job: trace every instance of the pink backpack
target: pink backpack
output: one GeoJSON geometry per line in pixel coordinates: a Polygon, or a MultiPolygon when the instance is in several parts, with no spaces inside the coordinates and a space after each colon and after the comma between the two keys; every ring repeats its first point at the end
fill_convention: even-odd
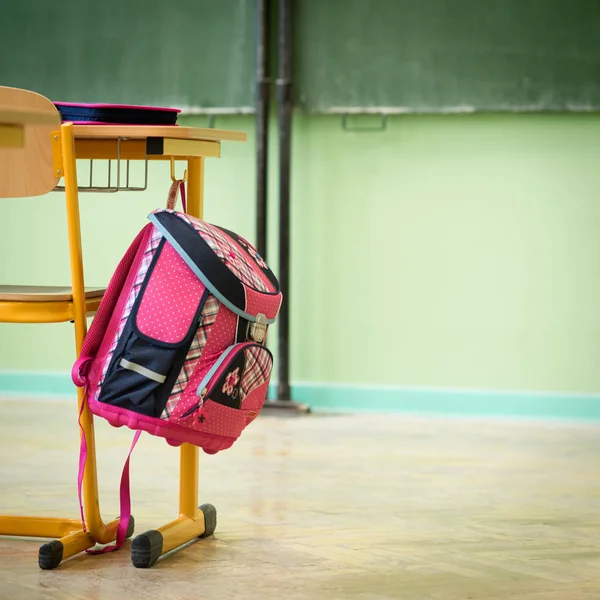
{"type": "MultiPolygon", "coordinates": [[[[106,419],[114,426],[124,426],[139,431],[162,437],[174,447],[188,441],[210,454],[229,448],[261,411],[266,397],[273,365],[272,353],[265,347],[268,326],[274,322],[282,301],[278,280],[251,244],[235,233],[167,207],[154,211],[123,257],[111,280],[84,342],[80,356],[73,368],[72,377],[76,386],[85,386],[88,404],[92,413],[106,419]]],[[[171,186],[168,206],[174,206],[180,181],[171,186]]],[[[80,489],[85,455],[85,440],[81,441],[80,489]]]]}

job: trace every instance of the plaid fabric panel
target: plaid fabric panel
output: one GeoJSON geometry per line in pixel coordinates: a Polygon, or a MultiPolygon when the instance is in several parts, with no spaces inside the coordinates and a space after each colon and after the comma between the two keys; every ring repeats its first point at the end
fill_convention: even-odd
{"type": "Polygon", "coordinates": [[[270,292],[269,288],[250,263],[247,258],[237,246],[231,243],[230,238],[220,230],[203,221],[181,213],[178,215],[197,230],[215,253],[238,278],[243,283],[261,292],[270,292]]]}
{"type": "Polygon", "coordinates": [[[253,390],[268,381],[270,377],[272,366],[272,357],[268,352],[258,347],[250,347],[245,351],[246,357],[246,361],[241,382],[241,401],[253,390]]]}
{"type": "Polygon", "coordinates": [[[123,314],[105,362],[96,393],[96,400],[98,397],[114,352],[141,287],[149,268],[156,250],[162,237],[161,233],[155,229],[149,241],[143,256],[139,270],[127,300],[123,314]]]}
{"type": "Polygon", "coordinates": [[[220,307],[220,302],[211,294],[207,298],[202,311],[202,319],[201,324],[198,328],[187,354],[181,370],[165,408],[161,416],[162,419],[168,419],[172,413],[180,399],[199,361],[204,348],[220,307]]]}

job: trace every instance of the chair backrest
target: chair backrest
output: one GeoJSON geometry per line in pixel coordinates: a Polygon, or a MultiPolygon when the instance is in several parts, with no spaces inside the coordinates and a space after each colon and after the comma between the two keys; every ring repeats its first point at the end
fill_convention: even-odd
{"type": "Polygon", "coordinates": [[[3,147],[0,142],[0,198],[12,198],[43,195],[56,187],[59,179],[53,166],[51,133],[60,129],[61,119],[58,110],[50,100],[39,94],[26,90],[0,86],[0,125],[23,127],[23,147],[3,147]]]}

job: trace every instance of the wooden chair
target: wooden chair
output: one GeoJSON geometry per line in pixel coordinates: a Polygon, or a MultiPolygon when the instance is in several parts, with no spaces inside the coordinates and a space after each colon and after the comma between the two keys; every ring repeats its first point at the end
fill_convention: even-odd
{"type": "MultiPolygon", "coordinates": [[[[38,323],[73,322],[75,338],[74,359],[78,356],[87,330],[86,316],[94,315],[104,294],[104,289],[85,289],[84,284],[74,136],[72,123],[61,124],[60,116],[52,101],[31,91],[0,86],[0,198],[30,197],[48,193],[56,187],[61,177],[65,177],[66,201],[66,231],[68,235],[71,273],[71,287],[49,287],[0,285],[0,323],[38,323]],[[60,144],[63,165],[55,165],[52,144],[60,144]]],[[[40,567],[44,569],[54,568],[63,560],[99,543],[107,544],[115,539],[118,519],[105,525],[101,518],[98,494],[93,417],[83,402],[83,391],[78,388],[78,409],[84,407],[81,419],[87,442],[88,454],[83,483],[86,531],[82,526],[81,520],[27,516],[0,516],[0,535],[60,538],[42,546],[38,558],[40,567]]],[[[133,534],[133,518],[128,535],[133,534]]],[[[78,413],[74,412],[74,427],[78,413]]]]}

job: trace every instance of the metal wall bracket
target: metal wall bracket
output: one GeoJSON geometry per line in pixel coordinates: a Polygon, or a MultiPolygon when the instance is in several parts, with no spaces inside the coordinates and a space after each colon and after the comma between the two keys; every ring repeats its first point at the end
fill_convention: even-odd
{"type": "Polygon", "coordinates": [[[348,117],[353,115],[346,114],[342,114],[342,129],[346,131],[359,132],[378,132],[386,130],[387,126],[387,114],[380,114],[378,115],[380,119],[379,124],[375,126],[350,126],[348,123],[348,117]]]}

